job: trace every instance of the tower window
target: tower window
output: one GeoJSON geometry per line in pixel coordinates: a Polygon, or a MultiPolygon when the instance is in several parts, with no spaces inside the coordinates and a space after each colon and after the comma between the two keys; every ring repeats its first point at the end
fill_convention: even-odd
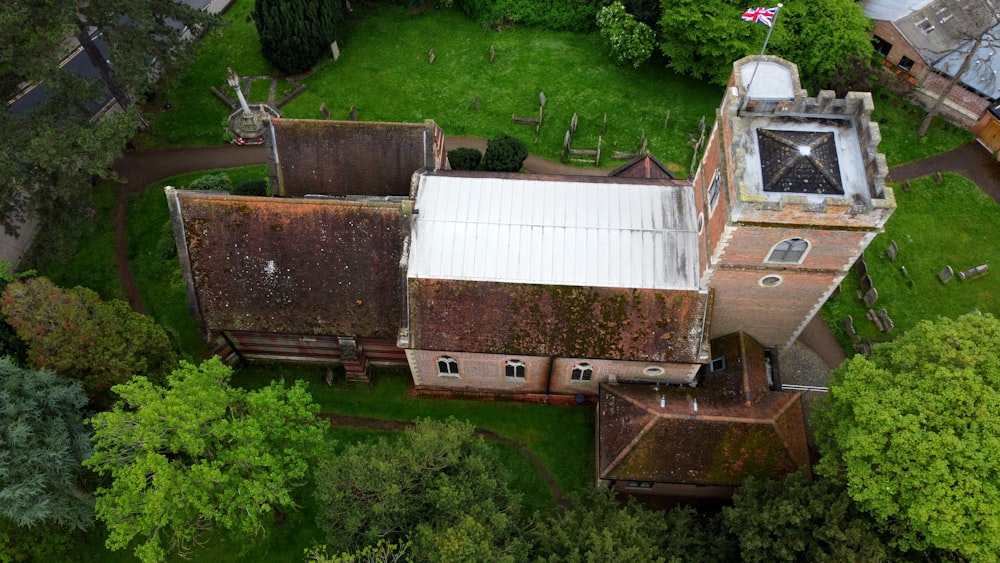
{"type": "Polygon", "coordinates": [[[805,255],[809,248],[809,243],[805,239],[799,238],[792,238],[781,241],[773,247],[766,261],[770,263],[801,263],[805,255]]]}
{"type": "Polygon", "coordinates": [[[709,207],[709,213],[712,214],[719,200],[721,191],[720,182],[720,176],[718,171],[716,171],[711,183],[708,191],[709,207]]]}

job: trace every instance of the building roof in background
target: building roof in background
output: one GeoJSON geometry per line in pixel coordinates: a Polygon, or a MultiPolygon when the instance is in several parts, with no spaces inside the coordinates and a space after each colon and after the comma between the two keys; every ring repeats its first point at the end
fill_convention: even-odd
{"type": "Polygon", "coordinates": [[[865,12],[871,19],[883,21],[895,21],[933,2],[935,0],[862,0],[862,6],[865,12]]]}
{"type": "Polygon", "coordinates": [[[357,335],[395,340],[403,315],[402,275],[399,269],[404,228],[400,202],[362,202],[322,199],[289,199],[222,195],[215,193],[177,191],[176,213],[180,213],[197,301],[206,331],[228,330],[315,335],[357,335]]]}
{"type": "Polygon", "coordinates": [[[420,175],[408,271],[408,277],[556,285],[663,289],[695,289],[699,288],[697,230],[693,191],[689,184],[666,180],[656,183],[619,178],[543,177],[515,174],[490,175],[437,173],[420,175]]]}

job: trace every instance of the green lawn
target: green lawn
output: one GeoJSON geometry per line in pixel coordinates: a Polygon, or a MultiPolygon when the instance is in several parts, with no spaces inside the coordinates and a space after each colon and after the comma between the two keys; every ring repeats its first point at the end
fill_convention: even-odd
{"type": "Polygon", "coordinates": [[[973,140],[973,134],[940,119],[935,119],[925,137],[918,137],[916,133],[925,115],[924,111],[917,106],[885,91],[877,91],[873,93],[874,109],[872,116],[873,121],[879,122],[882,139],[879,150],[886,155],[887,162],[890,167],[948,151],[973,140]]]}
{"type": "Polygon", "coordinates": [[[877,236],[865,254],[873,284],[879,293],[874,309],[886,308],[896,327],[891,334],[879,333],[873,324],[866,320],[864,304],[857,298],[858,278],[853,272],[843,281],[841,294],[824,305],[822,312],[844,346],[848,341],[842,322],[846,315],[852,314],[858,334],[873,341],[886,340],[914,326],[918,321],[943,316],[954,317],[975,309],[1000,315],[1000,277],[995,272],[963,281],[957,275],[958,271],[988,263],[992,269],[1000,265],[1000,250],[995,243],[1000,237],[1000,207],[973,184],[960,176],[945,173],[943,182],[939,185],[930,177],[911,182],[911,191],[904,191],[899,185],[894,188],[898,208],[886,224],[886,232],[877,236]],[[939,281],[937,274],[945,265],[952,265],[956,275],[946,286],[939,281]],[[894,263],[887,258],[886,250],[892,240],[897,243],[899,253],[894,263]]]}
{"type": "MultiPolygon", "coordinates": [[[[650,151],[686,175],[694,151],[689,142],[703,116],[711,125],[723,89],[672,73],[660,62],[651,62],[638,71],[612,65],[598,36],[520,28],[492,32],[468,20],[459,10],[433,10],[415,16],[403,7],[388,7],[349,21],[341,41],[342,55],[337,62],[327,59],[304,81],[309,89],[282,109],[284,117],[320,119],[320,104],[328,105],[334,119],[348,119],[350,106],[356,106],[361,120],[408,122],[434,119],[448,135],[469,135],[488,138],[506,132],[528,141],[531,152],[557,160],[573,113],[580,115],[574,146],[589,148],[596,145],[606,112],[609,120],[603,140],[602,166],[616,166],[624,161],[611,160],[613,150],[637,151],[643,130],[648,135],[650,151]],[[537,116],[540,91],[547,96],[545,119],[537,145],[533,128],[511,123],[511,115],[537,116]],[[427,53],[434,47],[437,60],[429,65],[427,53]],[[497,54],[493,64],[488,60],[491,45],[497,54]],[[479,97],[479,112],[473,112],[473,97],[479,97]],[[663,124],[669,111],[670,119],[666,129],[663,124]]],[[[254,24],[245,20],[253,2],[238,0],[224,18],[228,24],[221,35],[208,38],[197,63],[151,106],[153,127],[143,141],[147,145],[200,145],[221,143],[228,108],[209,93],[209,86],[224,86],[226,66],[246,76],[269,73],[268,63],[261,58],[254,24]],[[172,103],[171,110],[162,110],[164,102],[172,103]]]]}

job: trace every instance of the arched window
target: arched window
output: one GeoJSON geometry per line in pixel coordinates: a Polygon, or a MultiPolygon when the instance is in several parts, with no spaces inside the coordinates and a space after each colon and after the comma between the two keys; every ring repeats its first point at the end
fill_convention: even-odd
{"type": "Polygon", "coordinates": [[[505,366],[505,372],[504,370],[505,377],[509,378],[524,379],[526,374],[526,366],[521,360],[507,360],[505,366]]]}
{"type": "Polygon", "coordinates": [[[801,238],[791,238],[782,241],[775,245],[767,258],[767,262],[774,263],[800,263],[804,257],[809,248],[809,242],[801,238]]]}
{"type": "Polygon", "coordinates": [[[459,377],[459,369],[457,361],[454,358],[446,356],[437,357],[438,375],[444,377],[459,377]]]}
{"type": "Polygon", "coordinates": [[[589,381],[592,379],[593,371],[593,367],[587,363],[582,363],[575,365],[571,373],[571,381],[589,381]]]}

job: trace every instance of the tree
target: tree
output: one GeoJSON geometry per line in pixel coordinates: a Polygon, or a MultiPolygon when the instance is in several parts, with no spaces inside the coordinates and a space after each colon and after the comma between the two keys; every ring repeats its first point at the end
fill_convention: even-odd
{"type": "Polygon", "coordinates": [[[512,172],[519,172],[528,154],[527,145],[518,138],[504,134],[487,141],[487,147],[481,164],[483,169],[489,171],[512,172]]]}
{"type": "Polygon", "coordinates": [[[0,111],[0,166],[4,171],[0,186],[5,196],[0,201],[0,223],[10,235],[16,233],[21,222],[58,213],[77,214],[89,208],[87,198],[93,177],[112,178],[111,167],[142,121],[134,100],[150,91],[157,75],[192,57],[197,41],[181,39],[180,28],[201,32],[215,17],[172,0],[9,0],[0,3],[0,33],[5,38],[0,49],[0,92],[5,100],[18,95],[22,87],[39,84],[40,102],[33,107],[4,104],[0,111]],[[62,63],[68,52],[67,39],[75,36],[100,77],[88,78],[62,68],[62,63]],[[93,124],[96,102],[103,100],[107,92],[112,93],[126,112],[110,112],[93,124]],[[107,49],[104,54],[90,35],[96,26],[107,49]]]}
{"type": "Polygon", "coordinates": [[[253,16],[260,39],[262,55],[281,71],[290,74],[300,73],[308,70],[319,61],[336,37],[343,20],[343,3],[338,0],[255,0],[253,16]]]}
{"type": "Polygon", "coordinates": [[[528,545],[520,538],[519,495],[513,492],[495,452],[480,437],[474,437],[472,425],[451,419],[446,422],[421,420],[397,440],[351,446],[338,456],[320,461],[313,476],[316,483],[317,523],[326,532],[333,548],[340,551],[361,548],[382,539],[394,543],[412,541],[413,559],[423,561],[456,561],[483,560],[506,561],[523,560],[528,545]]]}
{"type": "MultiPolygon", "coordinates": [[[[0,357],[8,356],[21,363],[27,361],[27,344],[18,337],[15,328],[9,324],[4,316],[0,312],[0,357]]],[[[36,275],[34,269],[14,274],[12,265],[0,260],[0,295],[6,289],[7,285],[13,281],[21,279],[27,279],[36,275]]]]}
{"type": "Polygon", "coordinates": [[[638,22],[631,14],[627,13],[624,4],[618,0],[608,6],[600,9],[597,13],[597,24],[601,35],[608,44],[615,62],[620,65],[630,64],[637,69],[651,56],[654,46],[654,33],[650,27],[643,23],[638,22]]]}
{"type": "MultiPolygon", "coordinates": [[[[731,73],[733,61],[748,55],[759,54],[767,30],[765,26],[743,22],[739,15],[749,6],[735,0],[677,0],[664,10],[660,20],[661,34],[660,50],[669,60],[668,66],[678,72],[725,85],[731,73]]],[[[778,55],[797,64],[803,81],[833,75],[842,62],[853,56],[869,58],[872,52],[868,31],[872,25],[859,4],[851,0],[820,0],[812,2],[787,3],[781,10],[768,47],[768,54],[778,55]]]]}
{"type": "Polygon", "coordinates": [[[831,478],[844,478],[851,498],[893,536],[895,545],[904,550],[922,550],[931,547],[958,552],[972,560],[997,560],[1000,556],[1000,321],[990,315],[970,314],[958,318],[924,321],[893,342],[876,346],[870,357],[856,356],[837,369],[823,408],[813,415],[823,456],[816,471],[831,478]]]}
{"type": "Polygon", "coordinates": [[[735,543],[720,528],[718,519],[707,522],[695,522],[695,511],[687,507],[678,507],[668,511],[655,511],[647,509],[631,498],[620,504],[612,490],[602,487],[588,490],[573,497],[569,505],[541,522],[534,531],[537,561],[542,562],[640,561],[649,562],[663,561],[710,562],[733,560],[735,543]]]}
{"type": "Polygon", "coordinates": [[[232,371],[216,357],[196,365],[185,362],[168,377],[168,386],[160,387],[141,376],[113,389],[122,399],[112,410],[94,416],[94,454],[84,465],[110,477],[111,485],[97,489],[96,513],[109,527],[107,546],[114,551],[138,541],[135,554],[144,561],[162,560],[167,551],[182,553],[209,528],[221,528],[246,534],[262,531],[266,515],[296,506],[291,492],[303,483],[311,463],[323,444],[324,426],[316,416],[318,409],[301,380],[288,389],[277,382],[253,392],[230,386],[232,371]]]}
{"type": "Polygon", "coordinates": [[[172,345],[164,330],[149,317],[135,312],[125,302],[118,300],[102,302],[96,293],[84,287],[63,290],[44,277],[11,282],[0,298],[0,310],[21,339],[28,343],[28,358],[33,364],[82,381],[91,398],[99,396],[115,384],[124,382],[134,375],[142,374],[159,379],[175,366],[176,358],[172,345]]]}
{"type": "Polygon", "coordinates": [[[957,58],[953,59],[946,67],[946,71],[953,74],[945,87],[938,95],[918,129],[918,136],[925,136],[935,116],[940,113],[950,93],[967,73],[974,63],[980,63],[987,77],[986,82],[995,85],[996,77],[989,60],[1000,46],[1000,37],[993,36],[993,30],[1000,22],[1000,11],[994,3],[985,1],[961,2],[947,0],[939,3],[938,10],[946,10],[949,18],[956,20],[948,27],[953,31],[953,38],[965,43],[957,58]],[[954,70],[954,63],[959,65],[954,70]]]}
{"type": "Polygon", "coordinates": [[[91,455],[90,437],[83,424],[83,408],[88,402],[80,384],[47,371],[21,368],[8,358],[0,358],[0,514],[21,526],[48,524],[83,529],[93,524],[93,498],[80,483],[83,471],[81,463],[91,455]]]}
{"type": "Polygon", "coordinates": [[[901,555],[887,546],[872,519],[860,511],[848,494],[844,485],[831,479],[810,480],[803,470],[779,480],[750,478],[743,482],[733,497],[733,506],[724,508],[725,523],[729,532],[738,538],[740,546],[740,559],[745,562],[802,561],[820,562],[827,561],[876,561],[899,560],[901,555]]]}

